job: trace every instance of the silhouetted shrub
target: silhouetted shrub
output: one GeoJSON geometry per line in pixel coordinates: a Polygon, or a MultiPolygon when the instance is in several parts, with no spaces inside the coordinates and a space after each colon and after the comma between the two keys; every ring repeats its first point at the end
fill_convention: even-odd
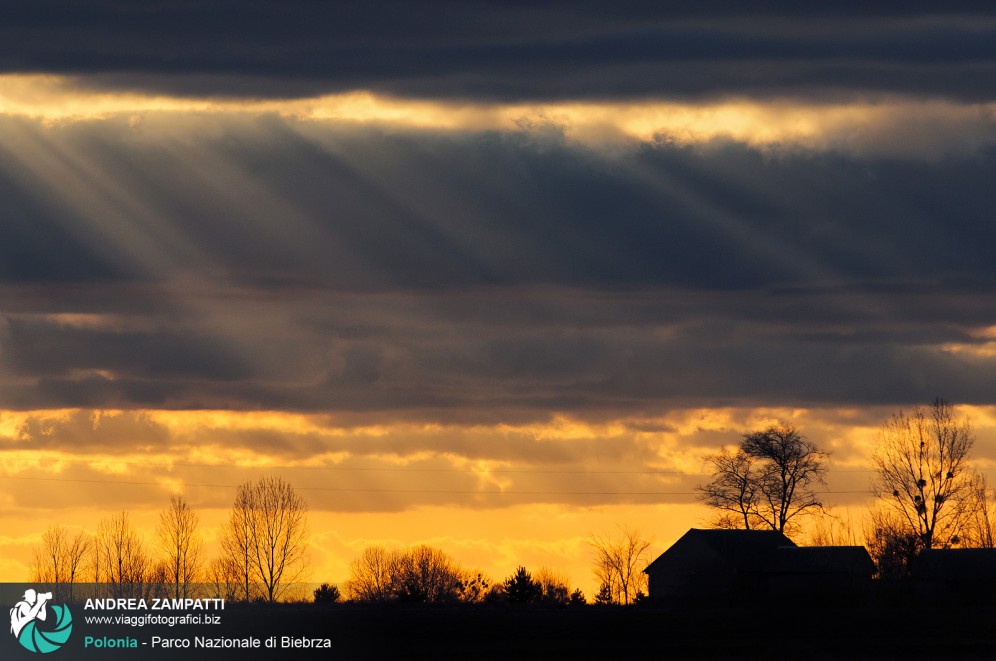
{"type": "Polygon", "coordinates": [[[339,589],[335,584],[323,583],[320,587],[314,590],[314,604],[329,604],[338,602],[342,596],[339,589]]]}

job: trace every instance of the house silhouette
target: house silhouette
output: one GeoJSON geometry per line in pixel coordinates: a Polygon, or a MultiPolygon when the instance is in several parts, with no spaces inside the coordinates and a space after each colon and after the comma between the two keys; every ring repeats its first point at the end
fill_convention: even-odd
{"type": "Polygon", "coordinates": [[[867,598],[875,567],[863,546],[799,547],[783,534],[772,530],[725,530],[691,529],[647,567],[649,596],[655,605],[676,608],[733,606],[773,599],[809,599],[818,604],[852,603],[867,598]]]}
{"type": "Polygon", "coordinates": [[[953,603],[963,607],[969,605],[989,605],[996,588],[996,549],[972,548],[923,549],[914,561],[910,570],[916,600],[922,604],[953,603]]]}
{"type": "Polygon", "coordinates": [[[769,558],[764,573],[765,581],[764,588],[766,597],[782,600],[808,601],[815,605],[851,605],[865,602],[870,596],[875,565],[864,546],[818,546],[802,547],[779,547],[769,558]]]}

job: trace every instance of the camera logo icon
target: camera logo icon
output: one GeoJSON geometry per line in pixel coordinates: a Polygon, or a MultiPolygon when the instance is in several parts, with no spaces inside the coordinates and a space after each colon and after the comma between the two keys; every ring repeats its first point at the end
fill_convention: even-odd
{"type": "Polygon", "coordinates": [[[27,589],[24,594],[23,599],[10,609],[11,634],[15,636],[22,647],[36,653],[48,653],[60,649],[68,640],[72,631],[72,615],[68,606],[48,603],[54,598],[51,592],[40,593],[32,589],[27,589]]]}

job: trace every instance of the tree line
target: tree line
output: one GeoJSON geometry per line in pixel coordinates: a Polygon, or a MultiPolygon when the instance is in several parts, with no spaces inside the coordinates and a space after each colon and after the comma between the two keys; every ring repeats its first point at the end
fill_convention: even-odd
{"type": "MultiPolygon", "coordinates": [[[[495,580],[480,570],[463,568],[443,550],[425,545],[390,550],[382,546],[368,546],[351,562],[349,579],[341,586],[326,584],[314,592],[316,601],[332,602],[344,599],[357,603],[442,603],[571,606],[585,605],[588,601],[581,588],[572,588],[567,577],[547,567],[533,573],[520,564],[513,573],[501,580],[495,580]]],[[[631,604],[647,595],[647,576],[642,572],[649,560],[650,543],[637,530],[622,528],[620,535],[589,535],[588,542],[594,553],[593,572],[600,585],[592,601],[596,604],[631,604]]]]}
{"type": "MultiPolygon", "coordinates": [[[[97,596],[149,598],[156,595],[177,598],[208,596],[236,602],[276,602],[288,596],[288,587],[304,579],[307,568],[308,505],[289,483],[273,476],[239,485],[228,519],[221,525],[218,556],[208,559],[198,515],[181,495],[173,495],[159,516],[154,539],[150,542],[137,530],[127,510],[103,518],[93,533],[57,525],[45,530],[30,565],[31,581],[53,585],[63,599],[78,599],[77,586],[83,584],[97,596]]],[[[539,604],[549,606],[580,606],[589,602],[580,588],[572,587],[566,576],[546,567],[532,573],[522,565],[504,579],[494,580],[481,570],[464,568],[442,549],[421,544],[392,550],[379,546],[366,547],[351,563],[349,578],[341,585],[324,583],[312,592],[316,603],[332,603],[347,600],[357,603],[539,604]]],[[[600,587],[593,600],[597,604],[630,604],[646,596],[646,577],[642,572],[650,545],[635,529],[621,529],[621,535],[588,536],[595,558],[593,570],[600,587]]]]}
{"type": "MultiPolygon", "coordinates": [[[[67,588],[70,599],[77,583],[99,584],[108,596],[143,596],[155,593],[178,598],[190,596],[194,585],[228,601],[280,601],[290,586],[307,578],[308,505],[289,483],[277,477],[264,477],[238,486],[230,515],[221,528],[219,556],[207,559],[198,516],[181,495],[174,495],[160,514],[154,542],[148,543],[135,528],[126,510],[102,519],[93,533],[54,526],[45,531],[31,561],[31,580],[67,588]]],[[[968,421],[958,417],[950,403],[938,398],[932,405],[894,414],[882,425],[872,456],[874,475],[870,489],[875,496],[863,540],[883,578],[902,578],[922,550],[954,546],[996,548],[996,500],[984,476],[970,465],[974,436],[968,421]]],[[[736,450],[724,449],[706,458],[713,467],[712,481],[698,487],[699,498],[718,512],[712,524],[720,528],[773,529],[793,536],[801,533],[806,517],[817,517],[814,543],[854,542],[858,534],[848,526],[835,525],[817,487],[826,485],[828,455],[791,426],[778,425],[744,434],[736,450]]],[[[544,568],[533,574],[521,566],[503,580],[494,580],[480,571],[464,569],[441,549],[420,545],[392,550],[377,546],[365,548],[350,564],[350,578],[341,586],[326,583],[313,593],[316,601],[334,602],[343,599],[367,603],[541,603],[553,605],[579,605],[587,602],[583,593],[554,571],[544,568]]],[[[599,604],[632,604],[646,596],[650,542],[635,530],[623,528],[617,537],[588,535],[594,555],[593,571],[599,586],[593,600],[599,604]]]]}
{"type": "Polygon", "coordinates": [[[30,568],[32,581],[51,584],[65,597],[73,600],[77,583],[93,584],[104,595],[115,597],[148,597],[156,595],[184,598],[208,591],[210,596],[237,601],[278,601],[290,585],[303,578],[307,569],[307,503],[287,482],[277,477],[265,477],[239,485],[230,515],[220,531],[220,556],[207,559],[198,516],[182,496],[174,495],[159,517],[154,541],[150,544],[133,524],[127,510],[102,519],[92,534],[84,530],[73,533],[66,526],[52,526],[42,534],[40,545],[35,549],[30,568]]]}
{"type": "Polygon", "coordinates": [[[848,524],[825,520],[830,510],[819,497],[818,486],[825,486],[828,455],[790,426],[776,425],[761,431],[746,433],[735,450],[724,449],[706,458],[713,468],[712,481],[698,487],[699,499],[718,511],[712,525],[723,528],[772,529],[791,535],[800,533],[805,517],[818,517],[813,541],[818,544],[833,544],[845,538],[852,544],[860,534],[883,579],[906,577],[914,560],[923,549],[959,547],[996,548],[996,499],[984,475],[971,466],[974,433],[968,421],[957,416],[952,405],[939,397],[928,407],[916,406],[909,414],[899,410],[882,425],[872,453],[873,476],[869,490],[875,496],[864,531],[858,533],[848,524]]]}
{"type": "Polygon", "coordinates": [[[380,546],[367,547],[350,564],[350,578],[343,584],[346,599],[359,603],[463,603],[467,604],[488,603],[502,603],[517,604],[538,603],[555,606],[584,605],[586,601],[581,589],[570,590],[568,579],[552,570],[544,568],[533,574],[521,565],[510,576],[500,581],[493,580],[482,571],[463,568],[441,549],[425,545],[417,545],[392,551],[380,546]]]}

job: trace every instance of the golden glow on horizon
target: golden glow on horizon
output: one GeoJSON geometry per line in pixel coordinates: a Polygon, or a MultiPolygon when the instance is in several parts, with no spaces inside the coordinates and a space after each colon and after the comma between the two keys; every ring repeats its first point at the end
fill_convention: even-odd
{"type": "Polygon", "coordinates": [[[198,410],[200,411],[144,411],[150,420],[169,429],[175,433],[180,433],[207,428],[238,430],[247,430],[294,431],[298,433],[319,432],[323,434],[336,436],[355,435],[377,437],[389,434],[388,425],[374,425],[339,427],[322,423],[328,417],[323,415],[312,415],[274,411],[198,410]]]}
{"type": "Polygon", "coordinates": [[[313,98],[277,99],[192,98],[124,91],[106,91],[84,87],[81,80],[61,76],[0,74],[0,114],[29,118],[51,124],[128,117],[132,126],[139,126],[145,114],[170,113],[225,115],[248,114],[275,114],[304,121],[376,124],[446,131],[470,130],[539,131],[550,129],[575,141],[597,143],[653,139],[658,136],[678,144],[693,144],[723,137],[755,146],[796,145],[818,148],[834,147],[902,149],[904,141],[923,141],[932,148],[940,148],[937,135],[970,127],[992,132],[996,104],[964,104],[935,100],[891,99],[830,104],[785,100],[762,101],[736,100],[690,103],[665,101],[603,102],[563,102],[520,104],[494,104],[389,98],[362,90],[313,98]],[[923,136],[923,126],[931,126],[931,135],[923,136]]]}
{"type": "MultiPolygon", "coordinates": [[[[200,513],[209,544],[227,513],[236,484],[257,476],[259,470],[282,469],[312,504],[314,581],[343,581],[350,561],[368,544],[396,546],[426,543],[442,548],[466,568],[480,568],[499,581],[524,562],[532,571],[544,566],[566,573],[591,597],[590,550],[584,541],[589,533],[613,533],[618,525],[633,525],[656,539],[659,552],[690,527],[706,525],[709,513],[692,495],[613,498],[612,491],[688,492],[701,477],[701,456],[725,443],[735,444],[742,432],[778,421],[796,424],[806,436],[831,452],[831,488],[842,490],[830,504],[865,512],[868,457],[880,425],[893,407],[830,409],[725,407],[676,410],[660,416],[589,421],[562,414],[542,423],[489,425],[423,424],[383,421],[367,424],[345,424],[334,415],[252,411],[88,411],[84,410],[0,411],[0,478],[0,498],[5,514],[0,517],[0,580],[25,580],[32,549],[48,526],[60,523],[92,530],[107,514],[127,508],[152,544],[158,514],[172,493],[183,493],[200,513]],[[303,434],[331,445],[305,445],[306,453],[288,455],[267,440],[303,434]],[[591,455],[594,446],[622,448],[604,457],[591,455]],[[525,443],[517,453],[502,454],[504,445],[525,443]],[[624,472],[670,470],[677,474],[630,474],[624,472]],[[345,469],[332,471],[293,470],[320,467],[345,469]],[[593,491],[583,496],[556,493],[593,491]],[[263,443],[250,440],[263,431],[263,443]],[[72,440],[56,444],[61,434],[72,440]],[[70,480],[62,484],[35,480],[70,480]]],[[[976,428],[978,465],[991,469],[996,441],[996,406],[958,406],[976,428]]]]}
{"type": "MultiPolygon", "coordinates": [[[[136,456],[168,467],[178,460],[173,450],[184,449],[190,453],[181,463],[193,457],[224,462],[228,466],[255,468],[337,464],[354,455],[344,447],[311,450],[306,460],[292,461],[265,453],[262,447],[222,447],[202,443],[217,431],[236,434],[258,432],[355,440],[362,445],[363,439],[448,438],[457,435],[498,443],[514,437],[527,439],[540,447],[549,442],[634,440],[658,445],[669,459],[682,458],[680,444],[697,453],[701,450],[694,439],[702,433],[729,435],[729,445],[735,445],[741,432],[780,423],[797,425],[804,433],[810,428],[829,425],[839,444],[853,445],[866,436],[871,437],[888,412],[863,423],[859,409],[750,408],[727,407],[676,410],[658,417],[623,418],[593,422],[561,414],[539,423],[481,425],[398,422],[359,424],[338,422],[335,415],[264,411],[194,410],[115,410],[49,409],[25,411],[0,411],[0,460],[26,456],[34,459],[72,456],[66,449],[31,448],[27,428],[44,437],[58,436],[72,425],[117,444],[121,433],[151,435],[166,431],[168,449],[144,443],[142,438],[128,438],[129,452],[83,449],[88,462],[119,470],[118,463],[136,456]],[[133,426],[115,427],[115,422],[130,422],[133,426]]],[[[383,445],[362,455],[400,466],[442,457],[463,468],[487,473],[510,463],[510,459],[463,456],[455,448],[441,447],[437,449],[403,445],[386,452],[383,445]]],[[[984,427],[996,427],[996,406],[957,405],[957,411],[984,427]]],[[[714,447],[714,440],[704,447],[714,447]]]]}

